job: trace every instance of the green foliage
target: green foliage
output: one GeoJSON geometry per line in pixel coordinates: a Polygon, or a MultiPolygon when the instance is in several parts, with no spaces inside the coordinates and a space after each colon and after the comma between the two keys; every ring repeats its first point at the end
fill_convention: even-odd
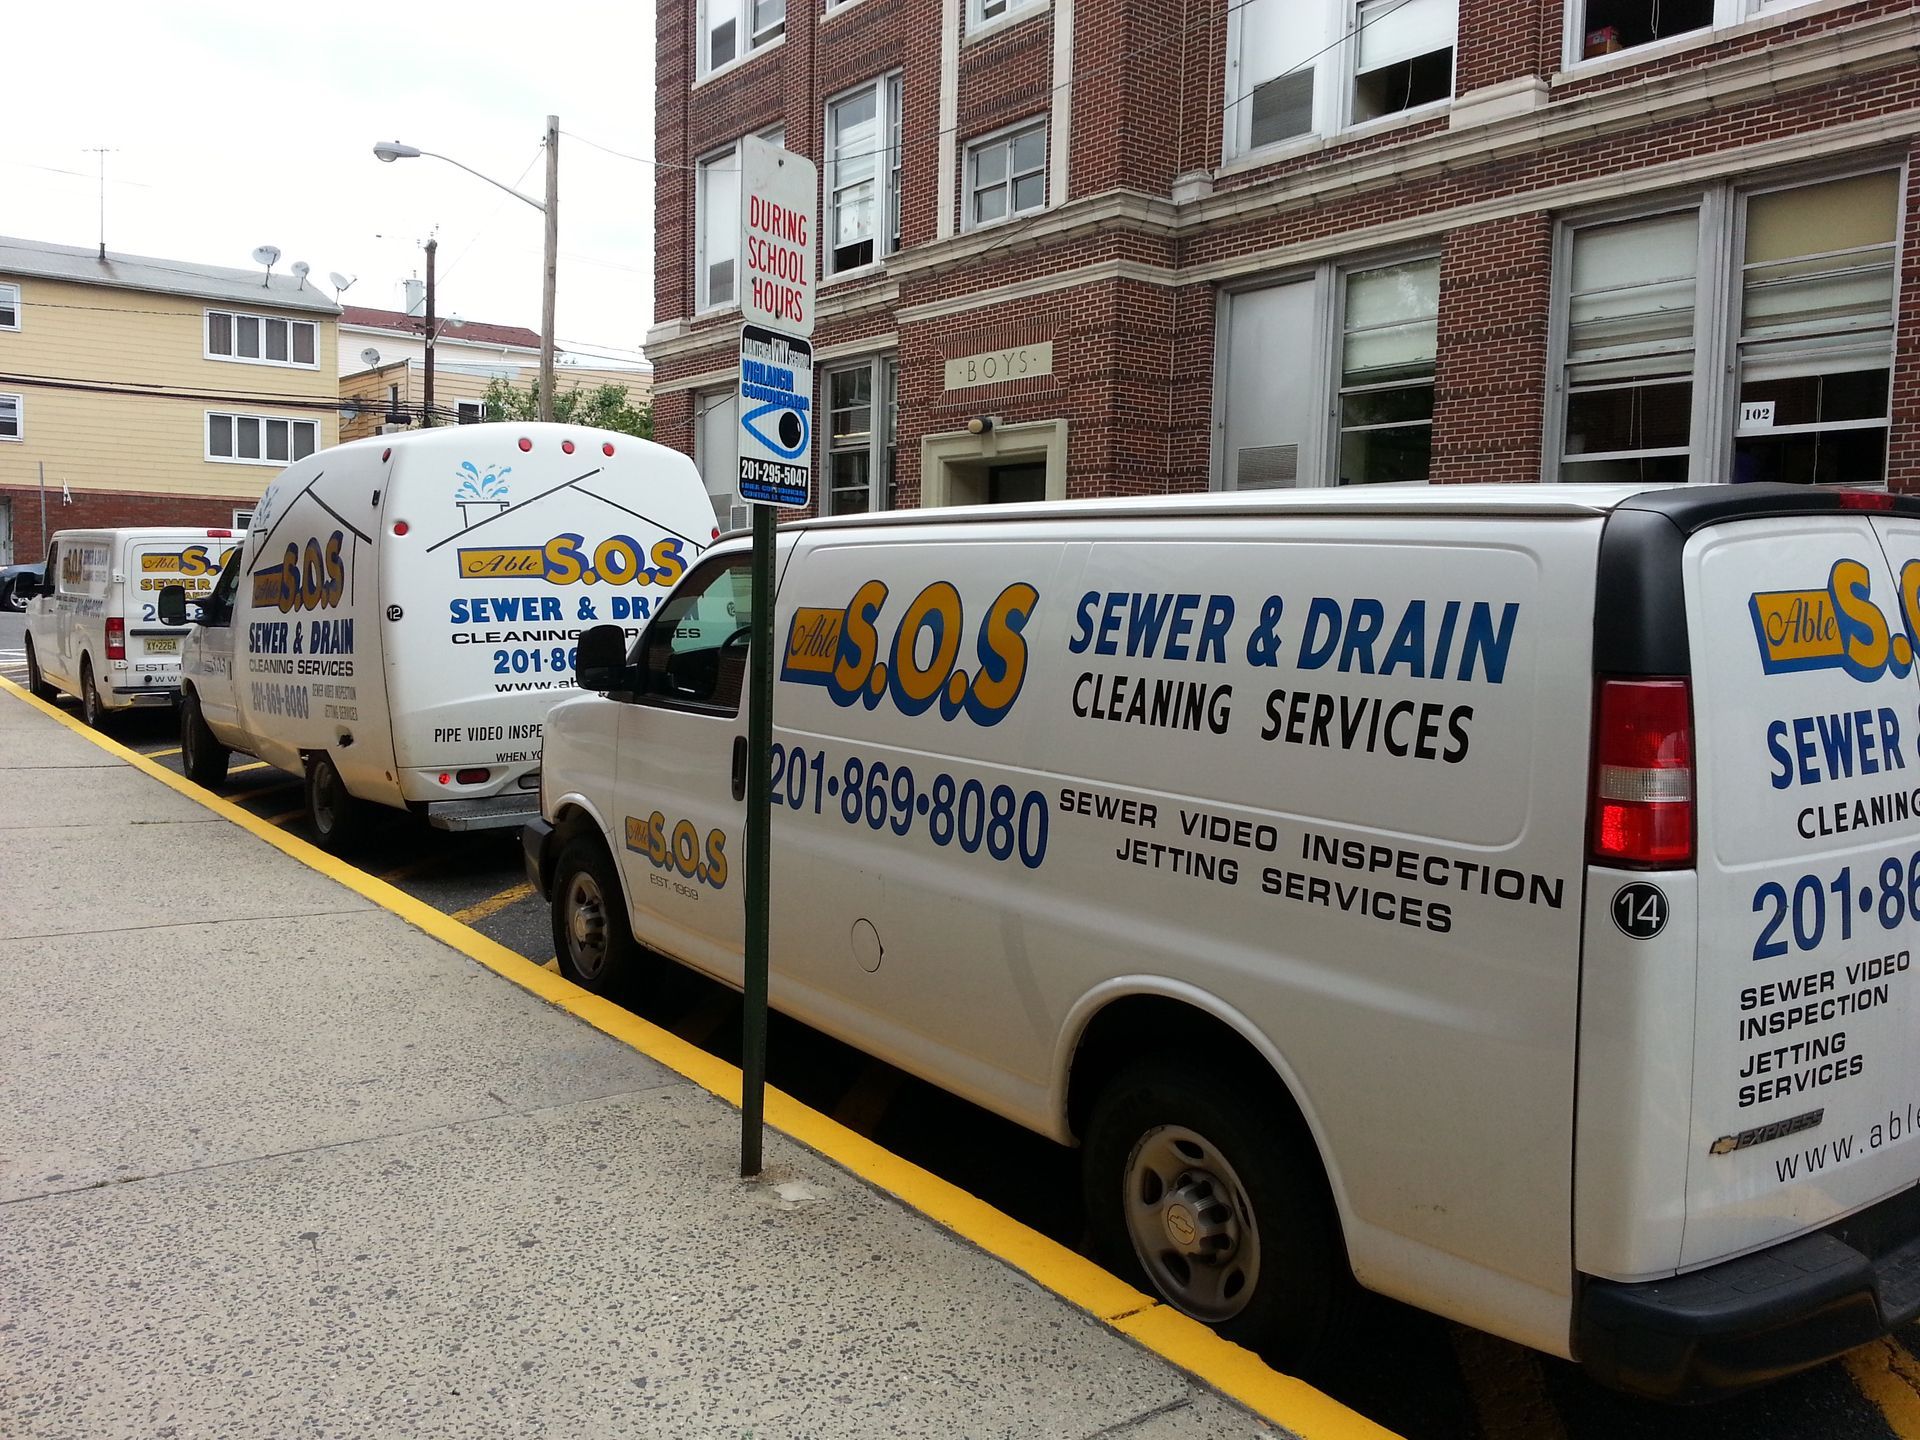
{"type": "MultiPolygon", "coordinates": [[[[553,411],[555,421],[605,429],[646,439],[653,438],[651,405],[637,406],[629,403],[629,387],[610,383],[590,387],[576,385],[567,389],[556,383],[553,411]]],[[[483,401],[483,414],[487,421],[536,420],[539,413],[538,379],[527,390],[516,389],[501,377],[491,380],[483,401]]]]}

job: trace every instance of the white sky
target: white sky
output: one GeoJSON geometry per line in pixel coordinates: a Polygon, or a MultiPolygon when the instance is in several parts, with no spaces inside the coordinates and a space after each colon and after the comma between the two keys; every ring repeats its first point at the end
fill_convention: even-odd
{"type": "Polygon", "coordinates": [[[477,320],[539,328],[542,221],[538,212],[457,169],[428,157],[382,165],[370,152],[375,140],[394,139],[451,156],[500,181],[540,198],[545,174],[535,161],[547,113],[561,117],[557,335],[568,343],[622,357],[638,350],[651,318],[652,167],[602,154],[566,131],[641,157],[652,153],[653,5],[626,0],[478,0],[430,4],[404,0],[334,9],[222,0],[72,0],[6,7],[7,80],[0,90],[0,233],[90,247],[99,241],[97,159],[86,147],[107,146],[106,237],[110,250],[248,268],[253,247],[271,242],[284,252],[277,271],[303,258],[322,287],[330,270],[359,277],[344,301],[400,310],[404,277],[425,272],[421,243],[439,227],[437,310],[477,320]]]}

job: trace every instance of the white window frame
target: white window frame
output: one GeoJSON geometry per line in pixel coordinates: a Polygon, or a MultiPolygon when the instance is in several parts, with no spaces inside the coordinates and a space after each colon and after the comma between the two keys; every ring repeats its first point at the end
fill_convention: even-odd
{"type": "MultiPolygon", "coordinates": [[[[738,393],[736,387],[693,391],[693,423],[694,461],[704,488],[711,501],[717,497],[709,481],[708,468],[712,458],[705,453],[706,417],[714,408],[734,405],[737,418],[738,393]]],[[[738,424],[736,419],[730,431],[734,436],[731,483],[726,490],[733,500],[728,514],[720,514],[716,505],[716,523],[723,532],[742,527],[733,523],[732,509],[741,509],[750,517],[750,511],[738,497],[738,424]]]]}
{"type": "Polygon", "coordinates": [[[1049,5],[1049,0],[966,0],[965,30],[969,34],[992,31],[1014,23],[1030,14],[1043,12],[1049,5]]]}
{"type": "Polygon", "coordinates": [[[897,239],[901,221],[901,153],[902,71],[894,70],[827,98],[822,111],[822,189],[823,205],[820,264],[822,280],[873,270],[898,251],[897,239]],[[875,155],[876,213],[873,259],[841,269],[834,269],[835,239],[838,233],[836,204],[839,185],[833,144],[835,107],[869,92],[875,93],[876,130],[883,138],[880,152],[875,155]]]}
{"type": "MultiPolygon", "coordinates": [[[[1750,196],[1871,174],[1894,173],[1899,199],[1895,209],[1893,331],[1897,338],[1909,173],[1903,157],[1871,156],[1847,163],[1717,183],[1637,205],[1619,205],[1562,217],[1556,224],[1548,338],[1548,384],[1541,473],[1547,479],[1563,479],[1567,394],[1568,309],[1573,234],[1589,226],[1641,220],[1698,208],[1701,228],[1695,288],[1692,399],[1688,444],[1688,484],[1731,483],[1738,432],[1745,203],[1750,196]]],[[[1889,432],[1896,353],[1889,341],[1889,432]]],[[[1808,429],[1868,428],[1869,422],[1836,422],[1808,429]]]]}
{"type": "Polygon", "coordinates": [[[822,478],[819,487],[819,513],[876,513],[888,509],[888,472],[897,470],[899,359],[889,351],[823,367],[819,383],[820,403],[828,418],[822,437],[822,478]],[[864,512],[841,511],[834,509],[836,490],[833,480],[833,459],[838,454],[858,453],[858,446],[836,446],[832,433],[832,379],[837,375],[864,370],[868,371],[870,420],[866,450],[868,457],[868,503],[864,512]]]}
{"type": "Polygon", "coordinates": [[[962,160],[961,209],[961,227],[963,231],[992,228],[1020,216],[1042,213],[1052,202],[1051,175],[1049,171],[1049,118],[1043,114],[1025,119],[968,141],[962,160]],[[985,221],[976,221],[974,199],[981,187],[976,184],[976,174],[979,155],[996,146],[1005,146],[1007,151],[1007,174],[999,184],[1006,191],[1008,208],[1001,216],[985,221]],[[1037,129],[1041,138],[1041,158],[1038,173],[1042,182],[1042,197],[1039,205],[1021,209],[1014,208],[1015,175],[1012,168],[1012,147],[1015,139],[1037,129]]]}
{"type": "Polygon", "coordinates": [[[694,19],[694,44],[696,63],[696,83],[727,72],[751,58],[784,41],[792,0],[788,0],[780,21],[764,26],[757,35],[752,29],[754,0],[697,0],[694,19]],[[711,38],[713,28],[730,20],[735,26],[735,52],[729,59],[717,65],[711,63],[711,38]]]}
{"type": "MultiPolygon", "coordinates": [[[[709,207],[707,192],[714,176],[723,177],[719,183],[731,185],[735,193],[735,213],[737,218],[742,202],[740,172],[741,144],[736,141],[696,159],[693,180],[694,255],[695,265],[694,311],[695,315],[720,312],[739,307],[740,266],[738,224],[727,241],[734,262],[732,276],[733,291],[727,300],[716,302],[710,298],[709,241],[703,218],[709,207]]],[[[785,127],[780,125],[758,133],[759,137],[781,147],[785,145],[785,127]]]]}
{"type": "Polygon", "coordinates": [[[1563,13],[1563,44],[1562,67],[1564,72],[1632,63],[1639,59],[1707,43],[1726,30],[1752,22],[1758,24],[1773,21],[1816,0],[1713,0],[1713,17],[1707,25],[1609,53],[1588,57],[1584,55],[1587,0],[1567,0],[1563,13]]]}
{"type": "Polygon", "coordinates": [[[12,318],[10,322],[0,323],[0,331],[16,332],[21,329],[21,287],[18,283],[0,281],[0,305],[11,312],[12,318]]]}
{"type": "Polygon", "coordinates": [[[1312,419],[1299,444],[1295,488],[1339,488],[1339,454],[1342,431],[1340,409],[1342,393],[1347,279],[1350,275],[1441,258],[1441,252],[1429,245],[1324,262],[1310,268],[1278,272],[1221,291],[1216,309],[1213,413],[1215,417],[1211,488],[1218,490],[1237,488],[1228,484],[1230,472],[1228,372],[1232,359],[1232,308],[1237,298],[1280,286],[1310,284],[1313,316],[1309,332],[1300,342],[1319,353],[1320,363],[1309,362],[1302,373],[1309,390],[1307,412],[1312,419]]]}
{"type": "Polygon", "coordinates": [[[463,400],[456,402],[456,423],[461,425],[485,422],[485,402],[480,400],[463,400]]]}
{"type": "Polygon", "coordinates": [[[1446,112],[1454,103],[1458,81],[1459,21],[1457,4],[1448,96],[1363,120],[1354,119],[1354,91],[1358,74],[1360,13],[1375,0],[1239,0],[1228,7],[1223,88],[1223,156],[1229,168],[1237,161],[1256,164],[1321,145],[1325,140],[1348,132],[1389,128],[1446,112]],[[1313,76],[1312,120],[1306,130],[1256,147],[1252,140],[1253,92],[1279,75],[1248,83],[1243,77],[1242,55],[1247,47],[1249,27],[1270,16],[1290,26],[1319,27],[1319,33],[1302,39],[1309,54],[1283,75],[1309,70],[1313,76]]]}
{"type": "Polygon", "coordinates": [[[284,468],[310,456],[319,449],[319,421],[293,416],[208,410],[203,413],[203,458],[210,463],[284,468]],[[244,421],[254,421],[260,425],[261,453],[258,457],[239,456],[239,424],[244,421]],[[267,426],[271,423],[285,423],[288,427],[288,456],[283,459],[267,458],[267,426]],[[220,455],[215,453],[212,446],[212,424],[217,417],[229,420],[235,455],[220,455]],[[306,426],[312,431],[312,443],[305,456],[295,456],[295,427],[306,426]]]}
{"type": "Polygon", "coordinates": [[[251,528],[254,512],[252,508],[236,508],[231,511],[231,528],[244,534],[251,528]]]}
{"type": "Polygon", "coordinates": [[[0,433],[0,443],[23,443],[25,438],[24,405],[23,394],[12,392],[0,392],[0,402],[7,402],[12,412],[14,433],[8,434],[0,433]]]}
{"type": "Polygon", "coordinates": [[[319,369],[319,327],[317,322],[258,312],[230,310],[223,307],[208,307],[203,313],[203,358],[220,362],[311,370],[319,369]],[[256,357],[237,354],[239,325],[243,319],[254,321],[259,328],[261,355],[256,357]],[[266,356],[266,328],[270,323],[287,325],[287,360],[272,359],[266,356]],[[229,340],[237,353],[220,353],[212,347],[212,322],[216,315],[227,317],[229,340]],[[296,349],[294,338],[295,328],[303,326],[312,334],[313,361],[301,361],[293,358],[296,349]]]}

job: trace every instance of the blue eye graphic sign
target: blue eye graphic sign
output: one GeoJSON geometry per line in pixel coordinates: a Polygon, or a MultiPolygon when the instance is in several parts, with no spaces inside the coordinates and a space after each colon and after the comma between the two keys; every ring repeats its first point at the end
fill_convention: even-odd
{"type": "Polygon", "coordinates": [[[738,493],[743,501],[802,508],[810,502],[813,425],[813,359],[811,343],[805,339],[752,324],[742,326],[740,375],[738,392],[739,448],[738,493]]]}

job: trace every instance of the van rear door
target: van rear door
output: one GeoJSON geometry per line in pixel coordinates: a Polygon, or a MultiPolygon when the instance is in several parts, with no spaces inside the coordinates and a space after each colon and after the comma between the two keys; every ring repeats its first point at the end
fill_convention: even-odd
{"type": "Polygon", "coordinates": [[[1920,521],[1867,512],[1887,497],[1806,495],[1802,513],[1733,518],[1695,530],[1682,550],[1696,748],[1699,929],[1692,1097],[1681,1268],[1704,1265],[1821,1225],[1914,1184],[1920,1173],[1920,1008],[1912,957],[1920,946],[1920,680],[1915,673],[1914,592],[1920,582],[1920,521]],[[1900,573],[1914,581],[1903,604],[1900,573]]]}

